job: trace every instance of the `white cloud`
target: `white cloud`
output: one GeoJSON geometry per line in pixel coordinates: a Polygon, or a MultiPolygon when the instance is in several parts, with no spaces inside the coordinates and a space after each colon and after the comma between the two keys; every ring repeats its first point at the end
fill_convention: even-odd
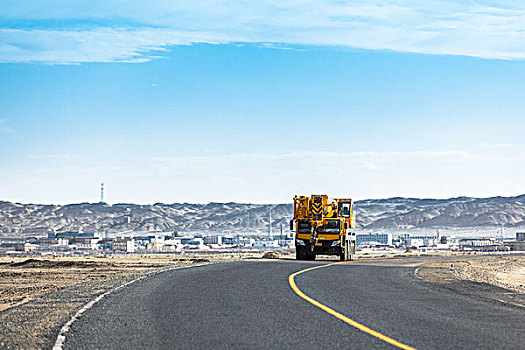
{"type": "Polygon", "coordinates": [[[1,189],[5,198],[14,198],[18,201],[70,202],[96,200],[101,180],[107,185],[109,202],[174,202],[178,201],[201,202],[217,201],[270,202],[288,202],[294,194],[307,193],[327,193],[333,196],[350,196],[357,198],[402,196],[425,197],[449,197],[463,195],[487,196],[494,195],[515,195],[524,192],[522,177],[525,152],[504,148],[485,151],[469,152],[458,150],[430,151],[424,150],[401,151],[325,152],[306,151],[274,153],[245,153],[199,156],[161,157],[137,159],[115,159],[109,162],[75,156],[63,157],[59,154],[47,154],[37,155],[26,165],[15,168],[0,170],[0,183],[6,184],[1,189]],[[36,166],[31,164],[37,160],[42,161],[36,166]]]}
{"type": "Polygon", "coordinates": [[[217,43],[222,42],[218,35],[208,35],[204,33],[196,33],[180,32],[162,29],[135,29],[131,30],[123,29],[100,28],[95,30],[85,31],[60,31],[5,29],[0,29],[0,62],[42,62],[58,64],[68,64],[84,62],[144,62],[158,57],[159,52],[166,51],[169,45],[188,45],[194,43],[217,43]]]}
{"type": "Polygon", "coordinates": [[[457,0],[423,0],[414,4],[399,0],[378,1],[280,0],[266,0],[255,2],[241,2],[232,0],[210,1],[156,1],[145,5],[140,1],[95,1],[80,5],[74,1],[26,1],[22,12],[18,2],[6,1],[0,13],[0,18],[14,23],[18,20],[24,20],[25,26],[5,26],[0,31],[0,62],[40,62],[66,64],[85,62],[144,62],[159,56],[172,45],[186,45],[196,43],[261,43],[273,48],[286,48],[295,45],[334,45],[368,49],[389,50],[430,54],[460,55],[504,59],[525,59],[525,7],[516,2],[504,1],[492,2],[490,7],[479,1],[464,2],[457,0]],[[53,29],[46,28],[45,23],[54,23],[53,29]]]}

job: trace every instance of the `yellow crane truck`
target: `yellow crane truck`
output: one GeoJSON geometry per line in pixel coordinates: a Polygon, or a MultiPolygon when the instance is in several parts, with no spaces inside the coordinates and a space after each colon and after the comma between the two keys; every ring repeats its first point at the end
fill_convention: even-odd
{"type": "Polygon", "coordinates": [[[349,229],[353,228],[355,220],[353,212],[353,201],[350,199],[329,199],[327,195],[312,195],[311,197],[303,196],[294,196],[294,205],[293,218],[290,222],[290,230],[295,232],[296,259],[301,260],[315,260],[316,255],[339,255],[341,261],[354,260],[356,242],[355,237],[355,233],[351,233],[349,229]]]}

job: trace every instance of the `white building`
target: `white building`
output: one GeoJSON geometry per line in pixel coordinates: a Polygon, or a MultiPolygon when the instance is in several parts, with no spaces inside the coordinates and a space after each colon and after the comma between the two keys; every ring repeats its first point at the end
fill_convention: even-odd
{"type": "Polygon", "coordinates": [[[239,241],[239,244],[245,246],[250,247],[254,245],[255,243],[255,239],[251,238],[247,238],[241,237],[239,241]]]}
{"type": "Polygon", "coordinates": [[[240,237],[228,236],[223,236],[222,239],[222,243],[225,245],[238,245],[240,242],[240,237]]]}
{"type": "Polygon", "coordinates": [[[211,244],[217,245],[221,245],[223,242],[222,236],[207,236],[202,240],[204,240],[204,244],[209,245],[213,245],[211,244]]]}
{"type": "Polygon", "coordinates": [[[120,238],[116,238],[112,245],[112,250],[116,252],[122,252],[131,253],[135,251],[135,243],[133,238],[130,238],[122,237],[120,238]]]}
{"type": "Polygon", "coordinates": [[[271,241],[265,241],[263,241],[259,240],[255,241],[253,246],[256,248],[279,248],[279,244],[278,241],[273,240],[271,241]]]}
{"type": "Polygon", "coordinates": [[[465,238],[460,240],[460,245],[463,247],[486,247],[491,246],[496,244],[496,240],[493,238],[465,238]]]}
{"type": "Polygon", "coordinates": [[[408,234],[403,234],[403,239],[406,246],[415,246],[419,247],[424,246],[430,246],[435,245],[439,243],[439,238],[437,234],[410,234],[406,233],[408,234]]]}
{"type": "Polygon", "coordinates": [[[32,251],[36,250],[36,246],[35,244],[27,243],[20,243],[15,246],[15,250],[18,251],[26,251],[24,252],[32,251]]]}
{"type": "Polygon", "coordinates": [[[94,250],[98,249],[98,244],[99,238],[87,237],[77,237],[76,239],[75,237],[75,242],[77,249],[92,250],[94,250]]]}
{"type": "Polygon", "coordinates": [[[284,240],[279,240],[277,241],[279,246],[282,247],[287,248],[291,248],[295,247],[295,240],[293,239],[288,239],[284,240]]]}
{"type": "Polygon", "coordinates": [[[181,242],[184,245],[190,248],[195,249],[200,249],[204,248],[204,239],[202,238],[190,238],[186,239],[182,239],[181,242]]]}
{"type": "Polygon", "coordinates": [[[356,244],[359,245],[392,245],[393,238],[391,233],[367,233],[365,234],[356,234],[356,244]]]}
{"type": "Polygon", "coordinates": [[[164,241],[164,247],[165,251],[181,251],[182,245],[180,241],[180,240],[173,239],[169,239],[164,241]]]}
{"type": "Polygon", "coordinates": [[[147,238],[150,243],[162,243],[166,240],[165,239],[164,235],[161,235],[155,234],[153,235],[148,235],[147,238]]]}

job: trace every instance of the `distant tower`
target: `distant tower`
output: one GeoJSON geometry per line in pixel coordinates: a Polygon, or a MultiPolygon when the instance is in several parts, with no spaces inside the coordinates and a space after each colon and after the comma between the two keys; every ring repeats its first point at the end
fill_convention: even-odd
{"type": "Polygon", "coordinates": [[[269,215],[269,227],[268,236],[268,240],[270,240],[272,235],[272,217],[271,212],[272,214],[272,209],[270,206],[269,215]]]}
{"type": "Polygon", "coordinates": [[[104,202],[104,183],[101,183],[100,202],[102,205],[104,202]]]}

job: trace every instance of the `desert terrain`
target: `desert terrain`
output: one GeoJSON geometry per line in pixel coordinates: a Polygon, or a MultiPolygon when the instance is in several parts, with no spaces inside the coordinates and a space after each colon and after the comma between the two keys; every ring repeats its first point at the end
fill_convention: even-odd
{"type": "Polygon", "coordinates": [[[231,255],[204,257],[164,255],[110,255],[104,256],[70,257],[20,257],[16,258],[0,257],[0,321],[2,325],[0,332],[0,349],[48,349],[52,347],[59,330],[77,310],[96,296],[136,278],[171,268],[229,260],[237,258],[231,255]]]}
{"type": "MultiPolygon", "coordinates": [[[[0,334],[0,347],[4,349],[17,349],[21,348],[44,349],[51,348],[62,325],[79,309],[96,296],[136,278],[167,269],[192,265],[221,262],[250,258],[255,256],[225,254],[213,256],[143,255],[68,257],[19,257],[15,258],[5,257],[0,258],[0,320],[2,327],[0,334]]],[[[484,296],[504,302],[515,307],[525,307],[525,255],[488,255],[444,254],[439,256],[429,255],[429,261],[407,266],[414,266],[416,276],[461,293],[471,293],[484,292],[484,296]],[[494,288],[489,290],[483,286],[494,288]],[[474,283],[469,285],[461,282],[474,283]]],[[[362,256],[362,261],[381,259],[392,260],[401,259],[405,261],[412,256],[420,258],[425,254],[401,254],[389,256],[378,254],[362,256]]]]}

